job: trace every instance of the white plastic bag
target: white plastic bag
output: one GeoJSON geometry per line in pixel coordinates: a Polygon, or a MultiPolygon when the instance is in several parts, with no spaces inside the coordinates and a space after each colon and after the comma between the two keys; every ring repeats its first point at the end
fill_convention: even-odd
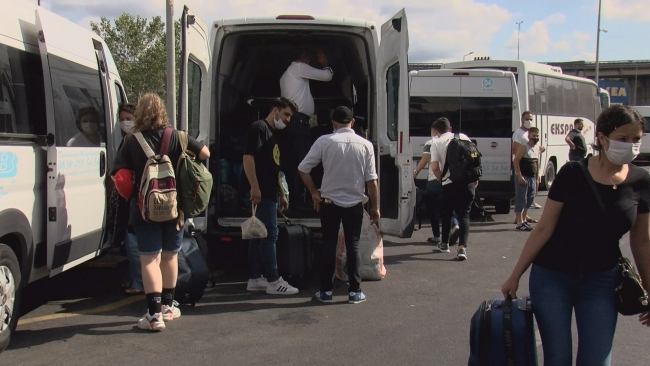
{"type": "Polygon", "coordinates": [[[241,225],[242,231],[242,239],[259,239],[266,238],[268,234],[264,223],[255,216],[257,205],[252,205],[252,217],[247,220],[241,225]]]}
{"type": "MultiPolygon", "coordinates": [[[[361,233],[359,243],[359,252],[361,261],[358,265],[362,280],[380,280],[384,278],[386,274],[383,257],[383,240],[380,232],[376,225],[370,223],[370,216],[364,209],[364,214],[361,233]]],[[[340,226],[337,248],[336,257],[335,276],[344,281],[348,281],[346,248],[345,243],[345,238],[342,226],[340,226]]]]}

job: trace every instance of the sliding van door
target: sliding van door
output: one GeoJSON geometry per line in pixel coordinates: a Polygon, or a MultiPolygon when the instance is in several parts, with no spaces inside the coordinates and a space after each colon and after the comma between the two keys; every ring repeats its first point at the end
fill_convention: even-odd
{"type": "Polygon", "coordinates": [[[408,62],[407,58],[408,46],[408,31],[406,14],[403,9],[381,26],[381,43],[378,50],[376,73],[377,99],[377,130],[379,189],[379,205],[381,216],[379,227],[383,233],[404,237],[412,236],[414,222],[415,190],[412,174],[413,167],[409,133],[409,107],[408,62]]]}
{"type": "MultiPolygon", "coordinates": [[[[180,114],[179,129],[184,130],[191,136],[209,146],[210,108],[211,81],[209,71],[210,64],[209,43],[209,27],[195,15],[185,5],[181,21],[181,48],[182,52],[181,67],[180,93],[179,97],[180,105],[180,114]]],[[[194,230],[203,231],[207,230],[207,219],[208,209],[202,215],[192,219],[194,230]]]]}
{"type": "Polygon", "coordinates": [[[102,73],[90,32],[80,32],[79,27],[48,11],[38,8],[36,12],[39,30],[39,44],[44,72],[47,127],[47,264],[52,276],[99,254],[100,250],[106,210],[106,147],[107,125],[105,118],[106,85],[102,81],[102,73]]]}

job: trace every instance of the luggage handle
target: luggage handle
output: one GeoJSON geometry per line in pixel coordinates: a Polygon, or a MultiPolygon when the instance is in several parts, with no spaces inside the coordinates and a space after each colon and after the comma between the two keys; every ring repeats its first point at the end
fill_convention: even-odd
{"type": "Polygon", "coordinates": [[[277,211],[285,220],[285,224],[288,226],[292,226],[294,225],[288,217],[279,209],[277,211]]]}
{"type": "Polygon", "coordinates": [[[512,298],[509,294],[504,302],[503,307],[503,326],[505,346],[507,365],[515,365],[516,363],[515,359],[514,338],[512,320],[512,298]]]}

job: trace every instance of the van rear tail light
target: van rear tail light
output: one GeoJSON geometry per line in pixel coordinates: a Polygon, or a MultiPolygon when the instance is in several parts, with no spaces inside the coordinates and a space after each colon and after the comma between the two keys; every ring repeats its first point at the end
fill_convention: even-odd
{"type": "Polygon", "coordinates": [[[316,19],[312,16],[308,15],[281,15],[277,17],[276,16],[276,20],[314,20],[316,19]]]}
{"type": "Polygon", "coordinates": [[[232,238],[233,237],[221,237],[221,241],[224,242],[231,242],[233,241],[232,238]]]}

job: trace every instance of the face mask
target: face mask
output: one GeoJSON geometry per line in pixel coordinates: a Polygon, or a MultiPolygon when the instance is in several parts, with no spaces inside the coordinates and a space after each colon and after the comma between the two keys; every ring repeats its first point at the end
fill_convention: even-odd
{"type": "Polygon", "coordinates": [[[531,138],[530,141],[533,145],[535,145],[539,142],[539,138],[531,138]]]}
{"type": "Polygon", "coordinates": [[[630,143],[613,140],[613,141],[606,137],[609,142],[610,142],[609,147],[605,152],[606,155],[610,162],[616,165],[622,165],[627,164],[631,162],[639,155],[640,151],[641,143],[630,143]]]}
{"type": "Polygon", "coordinates": [[[531,127],[532,123],[532,121],[530,120],[524,120],[524,128],[528,128],[527,129],[531,127]]]}
{"type": "Polygon", "coordinates": [[[82,123],[81,126],[83,131],[87,133],[93,133],[97,131],[97,124],[95,123],[82,123]]]}
{"type": "Polygon", "coordinates": [[[121,128],[123,132],[128,133],[132,132],[132,129],[134,125],[134,121],[130,120],[121,120],[120,123],[121,128]]]}
{"type": "Polygon", "coordinates": [[[281,130],[285,128],[286,126],[286,124],[280,119],[278,114],[276,114],[276,116],[274,119],[274,124],[276,129],[281,130]]]}

